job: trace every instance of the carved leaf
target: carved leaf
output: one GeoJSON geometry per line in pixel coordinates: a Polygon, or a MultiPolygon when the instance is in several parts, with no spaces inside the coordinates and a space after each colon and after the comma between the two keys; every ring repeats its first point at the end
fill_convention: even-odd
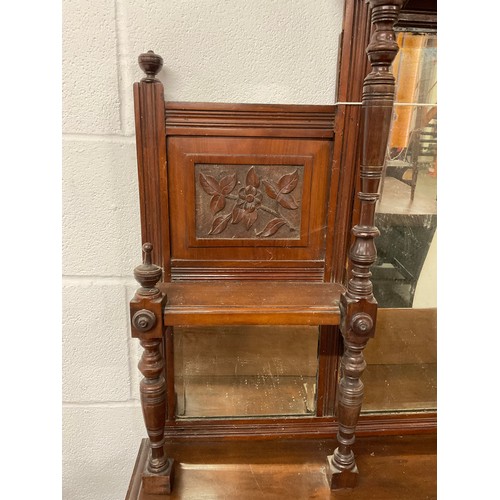
{"type": "Polygon", "coordinates": [[[299,206],[296,201],[292,194],[287,194],[279,193],[277,197],[277,200],[279,204],[283,207],[288,209],[293,210],[297,209],[299,206]]]}
{"type": "Polygon", "coordinates": [[[235,224],[241,221],[244,214],[245,213],[244,210],[235,205],[232,211],[232,216],[231,221],[234,225],[235,224]]]}
{"type": "Polygon", "coordinates": [[[266,192],[269,197],[273,199],[277,199],[278,194],[279,190],[275,185],[268,181],[264,180],[263,181],[264,187],[266,192]]]}
{"type": "Polygon", "coordinates": [[[217,194],[212,197],[210,204],[210,208],[213,214],[217,213],[218,212],[224,208],[226,203],[225,200],[224,196],[219,194],[217,194]]]}
{"type": "Polygon", "coordinates": [[[287,174],[281,177],[278,182],[278,186],[281,193],[287,194],[293,191],[297,185],[299,180],[298,172],[297,170],[291,174],[287,174]]]}
{"type": "Polygon", "coordinates": [[[215,178],[209,175],[205,175],[201,172],[199,176],[200,183],[203,188],[207,194],[212,195],[218,194],[222,194],[219,184],[215,178]]]}
{"type": "Polygon", "coordinates": [[[256,188],[260,186],[260,180],[255,171],[255,167],[251,167],[247,174],[246,178],[246,182],[247,186],[252,186],[256,188]]]}
{"type": "Polygon", "coordinates": [[[252,211],[254,212],[245,212],[243,216],[243,220],[245,224],[247,231],[254,224],[257,219],[258,213],[257,215],[257,210],[252,211]]]}
{"type": "Polygon", "coordinates": [[[228,214],[224,216],[220,216],[214,219],[211,230],[210,230],[208,234],[212,234],[214,235],[219,234],[226,229],[226,228],[231,217],[231,214],[228,214]]]}
{"type": "Polygon", "coordinates": [[[271,220],[270,220],[266,226],[261,232],[257,234],[258,236],[267,237],[268,237],[275,234],[279,229],[281,227],[287,222],[281,218],[275,218],[271,220]]]}
{"type": "Polygon", "coordinates": [[[219,184],[221,192],[221,194],[226,195],[230,194],[232,190],[233,190],[235,186],[237,181],[236,174],[234,173],[232,174],[224,177],[220,180],[219,184]]]}

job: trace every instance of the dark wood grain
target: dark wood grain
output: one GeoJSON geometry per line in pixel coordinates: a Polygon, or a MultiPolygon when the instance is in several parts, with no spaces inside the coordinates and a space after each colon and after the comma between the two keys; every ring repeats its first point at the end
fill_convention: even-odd
{"type": "Polygon", "coordinates": [[[340,315],[338,304],[343,287],[333,283],[319,283],[263,282],[207,281],[208,282],[164,283],[159,287],[169,298],[164,309],[164,324],[173,326],[190,325],[229,325],[262,324],[319,325],[324,324],[335,325],[339,323],[340,315]]]}
{"type": "MultiPolygon", "coordinates": [[[[267,273],[267,279],[290,279],[299,266],[312,272],[324,267],[325,248],[329,243],[326,239],[326,213],[329,203],[335,203],[335,199],[329,200],[328,184],[330,177],[338,175],[330,166],[331,141],[234,137],[175,137],[168,138],[168,170],[172,268],[182,280],[184,268],[191,268],[189,279],[195,279],[194,270],[200,266],[200,278],[211,268],[212,274],[221,273],[230,278],[232,271],[237,269],[238,276],[243,277],[243,269],[250,267],[267,273]],[[205,231],[206,237],[197,233],[197,221],[201,216],[197,209],[197,195],[202,196],[196,192],[197,179],[196,172],[200,165],[212,165],[213,177],[218,183],[235,172],[240,183],[234,189],[236,193],[242,188],[246,175],[253,165],[260,173],[259,177],[278,177],[284,166],[295,166],[303,171],[302,192],[294,192],[295,201],[301,203],[297,210],[301,220],[300,229],[285,239],[279,236],[262,238],[251,237],[253,232],[264,229],[256,222],[247,237],[222,237],[230,230],[223,228],[215,238],[205,231]],[[260,165],[267,166],[267,175],[265,170],[259,170],[260,165]],[[282,270],[289,270],[288,275],[282,270]],[[268,173],[275,171],[279,174],[268,173]]],[[[227,206],[220,213],[225,219],[226,226],[241,226],[230,214],[239,199],[238,194],[228,194],[234,198],[226,201],[227,206]]],[[[266,204],[270,203],[286,218],[285,209],[266,195],[266,204]]],[[[209,211],[208,200],[205,200],[204,208],[213,219],[220,218],[219,213],[214,217],[209,211]]],[[[265,186],[259,186],[260,196],[264,199],[265,186]]]]}
{"type": "Polygon", "coordinates": [[[358,471],[352,448],[355,440],[354,433],[361,409],[364,388],[360,378],[366,366],[363,356],[363,349],[375,332],[377,304],[373,294],[370,269],[376,258],[374,239],[379,233],[374,224],[375,204],[379,197],[378,192],[384,164],[394,101],[395,80],[390,70],[391,64],[398,51],[394,28],[403,0],[370,0],[373,34],[366,50],[373,70],[364,79],[361,115],[362,152],[360,169],[361,191],[357,194],[360,201],[360,220],[352,229],[354,241],[349,252],[350,269],[347,290],[341,297],[340,305],[342,318],[340,326],[344,342],[344,352],[341,362],[341,375],[337,413],[339,428],[337,438],[339,445],[328,459],[328,472],[331,489],[353,488],[357,483],[358,471]]]}
{"type": "Polygon", "coordinates": [[[165,108],[167,136],[173,135],[200,136],[226,136],[316,138],[334,138],[335,106],[303,105],[247,104],[210,103],[167,102],[165,108]]]}
{"type": "Polygon", "coordinates": [[[126,500],[131,499],[138,499],[140,491],[142,482],[142,472],[147,462],[148,456],[148,439],[142,439],[141,442],[129,485],[127,491],[126,496],[126,500]]]}
{"type": "Polygon", "coordinates": [[[359,190],[357,183],[359,179],[359,151],[361,107],[363,80],[367,73],[368,63],[366,55],[366,47],[369,41],[370,27],[369,5],[367,2],[345,1],[342,35],[340,39],[340,52],[337,85],[336,89],[337,111],[335,125],[335,139],[333,153],[333,163],[340,171],[337,211],[329,214],[328,239],[332,241],[332,247],[327,249],[325,279],[340,282],[346,282],[346,258],[349,244],[355,205],[354,193],[359,190]]]}
{"type": "Polygon", "coordinates": [[[151,51],[139,56],[139,64],[151,70],[144,78],[133,86],[136,130],[136,142],[142,237],[142,243],[150,242],[153,246],[153,261],[160,264],[168,280],[170,260],[169,252],[169,245],[164,243],[169,241],[168,210],[168,204],[166,198],[161,194],[168,189],[166,174],[166,145],[164,99],[164,92],[163,85],[154,75],[161,70],[163,59],[151,51]]]}
{"type": "MultiPolygon", "coordinates": [[[[326,480],[324,454],[332,451],[332,441],[319,440],[307,440],[227,442],[172,443],[171,449],[176,462],[177,486],[169,498],[176,499],[221,498],[251,500],[264,498],[283,499],[300,499],[304,498],[331,499],[332,495],[326,480]]],[[[436,434],[427,436],[405,436],[361,438],[358,442],[358,463],[365,472],[356,490],[335,491],[335,498],[386,500],[400,498],[410,500],[437,499],[436,483],[437,467],[436,434]]],[[[141,491],[137,493],[133,475],[126,500],[159,500],[164,497],[148,495],[141,491]]],[[[139,453],[138,464],[142,460],[139,453]]]]}
{"type": "Polygon", "coordinates": [[[130,304],[132,336],[139,338],[140,343],[144,350],[138,366],[143,378],[140,383],[140,392],[141,404],[145,426],[149,437],[149,448],[148,457],[141,472],[144,490],[149,493],[157,493],[166,494],[171,492],[173,476],[173,460],[167,457],[164,448],[165,441],[164,432],[167,410],[167,389],[164,373],[164,363],[162,349],[164,330],[162,323],[163,310],[167,297],[156,285],[162,274],[161,267],[152,264],[152,256],[153,246],[148,242],[143,245],[144,257],[144,262],[135,268],[134,275],[140,286],[130,304]]]}

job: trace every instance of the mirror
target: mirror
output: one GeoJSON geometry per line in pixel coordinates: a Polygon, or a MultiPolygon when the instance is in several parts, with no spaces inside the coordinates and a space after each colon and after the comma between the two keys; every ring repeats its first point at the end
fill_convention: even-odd
{"type": "Polygon", "coordinates": [[[302,326],[274,326],[188,327],[176,328],[174,338],[175,380],[175,390],[177,397],[177,418],[190,418],[296,416],[313,416],[316,412],[316,382],[318,366],[318,327],[302,326]]]}
{"type": "Polygon", "coordinates": [[[363,379],[368,388],[362,412],[392,412],[414,410],[436,410],[436,321],[437,313],[436,290],[437,192],[437,35],[433,33],[418,33],[406,31],[398,33],[399,52],[393,64],[393,72],[396,78],[396,94],[391,131],[374,223],[382,234],[377,240],[377,261],[373,268],[374,293],[380,307],[375,338],[370,341],[365,351],[367,366],[363,379]]]}

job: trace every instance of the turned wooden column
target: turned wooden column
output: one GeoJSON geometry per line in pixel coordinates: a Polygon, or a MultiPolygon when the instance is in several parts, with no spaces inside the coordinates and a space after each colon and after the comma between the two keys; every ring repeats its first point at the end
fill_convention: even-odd
{"type": "Polygon", "coordinates": [[[341,298],[341,322],[340,326],[344,341],[344,352],[341,363],[341,377],[338,394],[337,418],[339,427],[337,436],[338,446],[328,460],[328,475],[331,489],[351,488],[356,485],[358,472],[352,447],[355,440],[355,431],[362,404],[364,389],[360,378],[366,366],[363,355],[363,350],[369,339],[374,336],[377,310],[377,303],[373,295],[370,269],[376,259],[374,239],[379,233],[374,224],[375,205],[377,200],[391,123],[395,86],[390,67],[398,51],[394,28],[403,0],[370,0],[373,31],[367,52],[373,70],[364,79],[361,118],[361,163],[360,168],[361,190],[358,194],[360,201],[360,221],[352,230],[354,241],[349,252],[349,278],[346,291],[341,298]]]}
{"type": "Polygon", "coordinates": [[[162,268],[151,263],[151,255],[153,248],[150,243],[143,244],[144,258],[143,264],[135,268],[134,275],[140,286],[130,304],[132,336],[140,339],[140,343],[144,350],[139,365],[139,369],[144,377],[140,384],[141,402],[144,420],[150,443],[150,452],[142,476],[144,492],[152,494],[167,494],[171,492],[173,477],[173,460],[166,456],[164,448],[165,441],[164,432],[167,408],[166,387],[164,372],[164,363],[162,353],[162,344],[164,331],[163,322],[163,309],[167,299],[166,295],[160,292],[156,285],[162,276],[162,268]]]}

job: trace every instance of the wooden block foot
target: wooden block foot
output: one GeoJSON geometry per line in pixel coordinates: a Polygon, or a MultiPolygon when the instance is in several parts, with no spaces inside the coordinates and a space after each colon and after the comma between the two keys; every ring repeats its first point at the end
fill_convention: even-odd
{"type": "Polygon", "coordinates": [[[353,465],[351,469],[341,469],[336,466],[333,461],[333,455],[327,457],[327,478],[331,490],[346,489],[354,488],[357,484],[358,476],[358,469],[355,463],[353,465]]]}
{"type": "MultiPolygon", "coordinates": [[[[149,458],[146,460],[142,474],[142,488],[145,494],[166,495],[171,493],[173,487],[174,471],[174,460],[169,458],[166,466],[163,471],[156,473],[151,472],[148,468],[149,458]]],[[[148,454],[152,454],[150,450],[148,454]]]]}

